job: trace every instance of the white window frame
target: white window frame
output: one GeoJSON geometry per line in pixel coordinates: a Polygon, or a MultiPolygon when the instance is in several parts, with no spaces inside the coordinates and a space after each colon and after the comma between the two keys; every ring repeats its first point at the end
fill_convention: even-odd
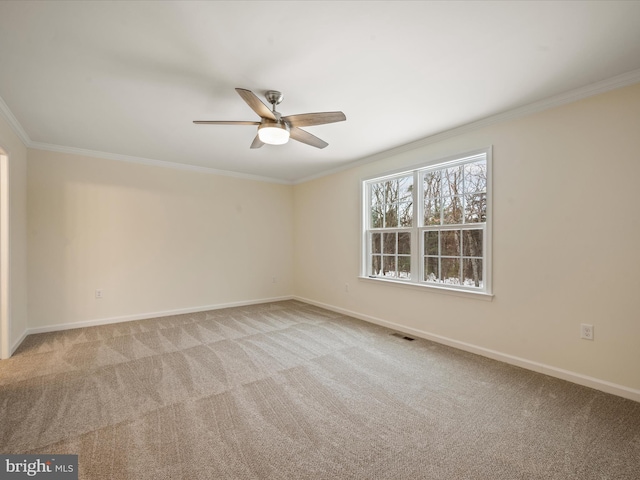
{"type": "Polygon", "coordinates": [[[433,160],[402,169],[364,178],[360,181],[361,191],[361,232],[360,279],[395,286],[424,289],[465,296],[492,298],[492,225],[493,219],[492,196],[492,147],[482,149],[433,160]],[[378,231],[370,226],[371,219],[370,188],[372,184],[413,174],[413,223],[411,227],[380,229],[379,233],[411,230],[411,279],[403,279],[392,277],[372,276],[370,270],[371,242],[370,235],[378,231]],[[422,225],[424,216],[424,202],[417,197],[422,194],[423,175],[427,172],[473,162],[484,159],[486,163],[486,222],[464,224],[431,226],[422,225]],[[483,233],[482,278],[483,287],[472,287],[460,285],[424,282],[424,232],[428,230],[453,230],[480,229],[483,233]]]}

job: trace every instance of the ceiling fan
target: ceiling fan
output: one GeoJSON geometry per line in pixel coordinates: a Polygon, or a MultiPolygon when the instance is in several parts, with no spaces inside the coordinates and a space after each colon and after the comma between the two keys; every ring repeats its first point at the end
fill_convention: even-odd
{"type": "Polygon", "coordinates": [[[253,111],[261,117],[261,121],[194,121],[195,124],[242,125],[258,125],[258,132],[252,143],[250,148],[261,148],[264,144],[279,145],[287,143],[289,138],[322,149],[329,144],[299,127],[312,126],[345,121],[346,117],[342,111],[311,113],[283,116],[274,108],[283,101],[283,94],[278,91],[268,90],[264,96],[271,105],[271,111],[251,90],[236,88],[237,92],[253,111]]]}

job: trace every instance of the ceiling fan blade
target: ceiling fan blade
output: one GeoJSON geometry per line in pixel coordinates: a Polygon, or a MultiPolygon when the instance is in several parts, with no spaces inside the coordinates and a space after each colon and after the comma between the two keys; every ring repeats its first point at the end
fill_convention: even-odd
{"type": "Polygon", "coordinates": [[[347,120],[345,114],[339,110],[335,112],[325,112],[301,114],[283,117],[283,119],[289,123],[291,127],[299,127],[319,125],[338,122],[347,120]]]}
{"type": "Polygon", "coordinates": [[[229,125],[260,125],[260,122],[250,121],[193,121],[194,124],[208,124],[229,125]]]}
{"type": "Polygon", "coordinates": [[[260,139],[258,135],[256,135],[250,147],[252,149],[254,149],[262,147],[264,144],[260,139]]]}
{"type": "Polygon", "coordinates": [[[249,90],[244,89],[240,88],[235,88],[237,92],[250,107],[253,111],[259,115],[260,117],[270,119],[276,121],[277,119],[273,113],[254,93],[249,90]]]}
{"type": "Polygon", "coordinates": [[[327,147],[328,143],[309,133],[297,127],[292,127],[290,130],[290,138],[298,141],[321,149],[327,147]]]}

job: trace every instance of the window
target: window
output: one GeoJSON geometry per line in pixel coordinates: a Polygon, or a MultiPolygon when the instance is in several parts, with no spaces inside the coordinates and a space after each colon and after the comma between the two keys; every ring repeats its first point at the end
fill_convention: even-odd
{"type": "Polygon", "coordinates": [[[409,170],[363,181],[364,207],[363,230],[363,263],[362,274],[367,277],[412,284],[484,293],[490,292],[490,185],[491,149],[422,166],[409,170]]]}

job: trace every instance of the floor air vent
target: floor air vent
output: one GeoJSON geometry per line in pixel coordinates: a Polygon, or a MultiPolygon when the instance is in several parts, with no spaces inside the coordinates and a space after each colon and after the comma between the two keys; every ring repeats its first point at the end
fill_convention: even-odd
{"type": "Polygon", "coordinates": [[[390,335],[403,339],[408,341],[412,341],[416,339],[405,335],[401,333],[391,333],[390,335]]]}

